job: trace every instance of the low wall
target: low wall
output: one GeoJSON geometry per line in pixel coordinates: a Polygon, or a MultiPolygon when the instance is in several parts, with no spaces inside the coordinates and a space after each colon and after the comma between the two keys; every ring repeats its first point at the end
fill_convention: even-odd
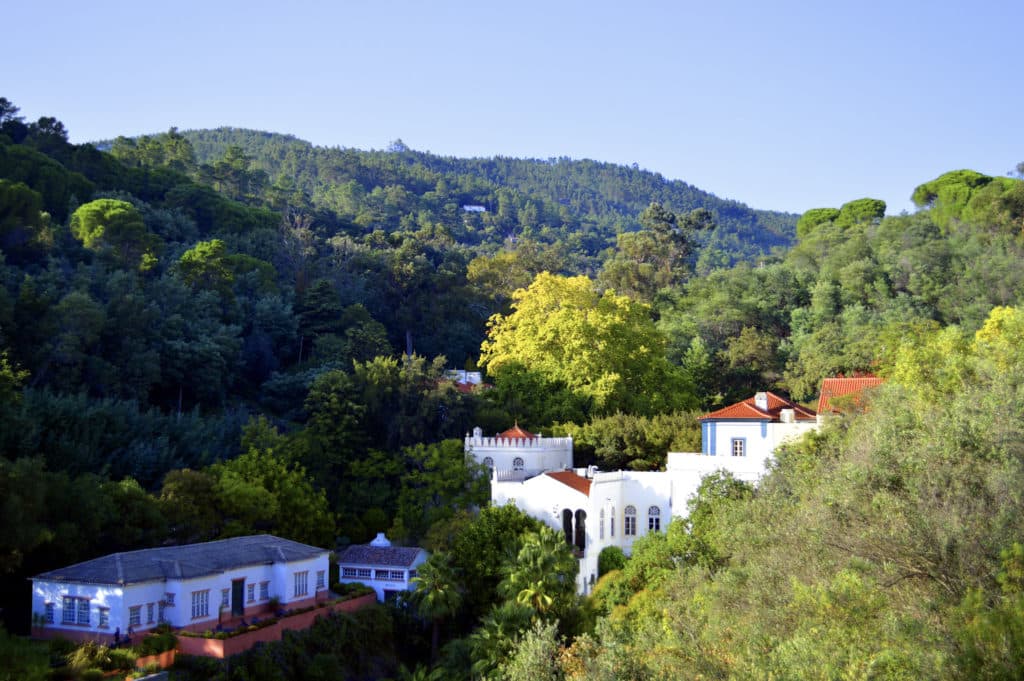
{"type": "Polygon", "coordinates": [[[281,640],[283,632],[289,630],[304,630],[309,628],[317,618],[325,615],[330,612],[353,612],[376,603],[376,594],[370,593],[359,597],[283,618],[271,625],[248,632],[222,639],[182,636],[178,638],[178,651],[183,654],[220,658],[228,657],[246,651],[257,643],[281,640]]]}
{"type": "Polygon", "coordinates": [[[140,669],[144,668],[154,663],[158,664],[161,669],[165,669],[171,666],[174,662],[177,652],[176,648],[155,655],[141,656],[136,660],[136,667],[140,669]]]}

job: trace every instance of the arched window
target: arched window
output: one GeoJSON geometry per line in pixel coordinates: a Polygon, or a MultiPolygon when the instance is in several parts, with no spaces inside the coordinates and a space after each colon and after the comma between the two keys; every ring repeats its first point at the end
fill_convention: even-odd
{"type": "Polygon", "coordinates": [[[489,469],[493,470],[494,466],[494,462],[492,457],[484,457],[482,464],[489,469]]]}
{"type": "Polygon", "coordinates": [[[636,536],[636,507],[630,505],[625,508],[624,515],[624,536],[636,536]]]}
{"type": "Polygon", "coordinates": [[[563,509],[562,514],[562,520],[564,536],[567,544],[571,546],[573,543],[573,512],[569,509],[563,509]]]}
{"type": "Polygon", "coordinates": [[[599,514],[599,539],[603,540],[605,536],[605,526],[604,526],[606,514],[604,509],[602,507],[599,514]]]}
{"type": "Polygon", "coordinates": [[[580,509],[575,512],[575,539],[574,543],[577,549],[582,552],[586,547],[586,531],[585,527],[586,517],[586,511],[580,509]]]}
{"type": "Polygon", "coordinates": [[[524,470],[524,460],[520,457],[515,457],[513,461],[513,470],[518,471],[524,470]]]}
{"type": "Polygon", "coordinates": [[[660,531],[660,509],[656,506],[651,506],[648,511],[648,527],[649,531],[657,532],[660,531]]]}

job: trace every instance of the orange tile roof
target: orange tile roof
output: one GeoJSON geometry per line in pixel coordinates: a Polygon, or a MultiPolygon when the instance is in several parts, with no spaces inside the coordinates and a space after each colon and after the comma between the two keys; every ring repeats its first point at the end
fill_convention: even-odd
{"type": "Polygon", "coordinates": [[[816,418],[816,413],[771,392],[767,392],[767,410],[763,410],[757,407],[755,403],[756,396],[704,415],[699,420],[765,420],[779,422],[782,409],[794,409],[796,420],[808,420],[816,418]]]}
{"type": "Polygon", "coordinates": [[[498,438],[513,439],[536,439],[537,436],[521,428],[516,424],[514,427],[498,434],[498,438]]]}
{"type": "MultiPolygon", "coordinates": [[[[823,379],[818,406],[818,413],[838,413],[837,409],[831,405],[831,400],[834,398],[857,394],[866,389],[878,386],[883,382],[882,378],[870,375],[855,377],[833,377],[823,379]]],[[[858,403],[860,398],[854,398],[858,403]]]]}
{"type": "Polygon", "coordinates": [[[546,475],[554,479],[587,496],[589,496],[591,485],[591,479],[578,475],[572,471],[559,471],[555,472],[547,472],[546,475]]]}

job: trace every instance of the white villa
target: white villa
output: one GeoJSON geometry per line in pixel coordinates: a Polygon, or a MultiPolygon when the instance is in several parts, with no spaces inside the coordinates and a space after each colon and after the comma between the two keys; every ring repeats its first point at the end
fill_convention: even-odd
{"type": "Polygon", "coordinates": [[[153,548],[112,554],[33,576],[32,611],[42,617],[41,636],[59,636],[77,641],[94,640],[109,644],[119,637],[145,631],[167,621],[173,628],[200,631],[214,628],[223,620],[268,612],[271,598],[292,609],[314,604],[318,595],[326,595],[329,554],[328,550],[268,535],[259,535],[181,546],[153,548]]]}
{"type": "Polygon", "coordinates": [[[629,555],[636,537],[665,529],[672,516],[686,516],[688,499],[696,492],[704,475],[724,469],[743,481],[758,481],[778,444],[817,428],[818,423],[815,413],[772,393],[760,392],[753,397],[702,417],[702,453],[669,452],[666,470],[653,472],[622,471],[604,472],[594,469],[572,469],[572,438],[540,438],[517,427],[491,438],[482,438],[477,428],[466,440],[466,453],[492,467],[491,500],[494,505],[516,504],[524,512],[563,532],[579,558],[578,592],[587,594],[597,579],[598,554],[607,546],[617,546],[629,555]]]}
{"type": "Polygon", "coordinates": [[[410,582],[417,574],[417,567],[429,558],[426,550],[416,547],[393,547],[384,533],[378,533],[377,537],[369,544],[349,546],[338,555],[337,562],[339,566],[339,581],[343,583],[362,583],[373,588],[381,602],[402,592],[413,590],[416,586],[410,582]]]}

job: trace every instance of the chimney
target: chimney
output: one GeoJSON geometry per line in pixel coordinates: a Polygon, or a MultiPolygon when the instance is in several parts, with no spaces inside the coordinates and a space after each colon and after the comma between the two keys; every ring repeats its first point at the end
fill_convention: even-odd
{"type": "Polygon", "coordinates": [[[391,543],[386,537],[385,532],[378,532],[376,538],[370,542],[370,545],[376,547],[390,547],[391,543]]]}
{"type": "Polygon", "coordinates": [[[768,397],[766,392],[757,392],[754,398],[755,406],[759,409],[766,411],[768,410],[768,397]]]}
{"type": "Polygon", "coordinates": [[[780,421],[783,423],[795,423],[795,410],[790,408],[780,410],[780,421]]]}

